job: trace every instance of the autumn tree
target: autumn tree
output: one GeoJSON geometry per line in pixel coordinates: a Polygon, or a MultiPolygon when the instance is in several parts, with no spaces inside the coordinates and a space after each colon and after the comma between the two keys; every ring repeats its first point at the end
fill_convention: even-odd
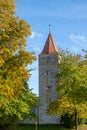
{"type": "Polygon", "coordinates": [[[35,57],[33,53],[29,52],[26,51],[26,39],[31,33],[30,25],[25,21],[24,20],[20,20],[18,16],[17,18],[15,15],[15,4],[14,0],[0,0],[0,129],[1,129],[6,126],[6,129],[9,128],[10,124],[16,120],[16,121],[20,119],[21,120],[25,118],[27,114],[28,115],[31,114],[31,108],[36,104],[38,100],[35,94],[31,93],[33,92],[26,87],[25,88],[25,84],[29,79],[30,75],[30,71],[27,66],[30,64],[32,64],[32,61],[35,60],[35,57]]]}
{"type": "Polygon", "coordinates": [[[49,109],[49,113],[51,114],[60,115],[60,116],[65,114],[66,113],[73,115],[75,115],[75,119],[76,125],[75,129],[77,130],[78,118],[87,118],[87,56],[86,52],[84,56],[82,56],[77,54],[73,54],[68,51],[64,51],[62,50],[59,55],[60,61],[58,64],[58,73],[56,77],[57,81],[57,91],[59,96],[58,97],[55,101],[50,104],[49,109]]]}

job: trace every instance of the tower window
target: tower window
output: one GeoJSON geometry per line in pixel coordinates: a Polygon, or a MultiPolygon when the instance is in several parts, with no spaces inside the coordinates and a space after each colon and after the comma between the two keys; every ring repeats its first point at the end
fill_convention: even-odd
{"type": "Polygon", "coordinates": [[[53,87],[51,86],[47,86],[48,89],[51,89],[53,87]]]}
{"type": "Polygon", "coordinates": [[[49,98],[49,102],[51,102],[51,98],[49,98]]]}
{"type": "Polygon", "coordinates": [[[53,86],[47,86],[46,93],[46,95],[47,103],[51,102],[51,91],[52,93],[51,87],[53,86]]]}
{"type": "Polygon", "coordinates": [[[48,72],[46,72],[46,75],[48,75],[48,72]]]}

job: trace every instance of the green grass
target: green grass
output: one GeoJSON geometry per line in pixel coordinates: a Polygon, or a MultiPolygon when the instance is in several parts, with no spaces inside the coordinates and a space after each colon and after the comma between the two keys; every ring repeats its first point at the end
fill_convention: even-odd
{"type": "MultiPolygon", "coordinates": [[[[37,125],[37,130],[69,130],[71,129],[67,129],[61,126],[57,125],[39,125],[38,127],[37,125]]],[[[19,125],[17,130],[36,130],[36,126],[34,125],[19,125]]]]}
{"type": "MultiPolygon", "coordinates": [[[[18,130],[73,130],[75,129],[70,129],[62,127],[64,126],[56,125],[41,125],[37,126],[37,129],[36,128],[36,126],[34,125],[19,125],[17,129],[18,130]]],[[[83,125],[85,126],[80,126],[78,130],[87,130],[87,125],[83,125]]]]}

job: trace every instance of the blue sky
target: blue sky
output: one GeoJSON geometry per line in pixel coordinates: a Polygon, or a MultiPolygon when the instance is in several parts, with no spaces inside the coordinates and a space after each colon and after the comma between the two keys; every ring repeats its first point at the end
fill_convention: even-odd
{"type": "Polygon", "coordinates": [[[32,75],[29,81],[29,87],[32,88],[34,93],[38,94],[38,54],[40,54],[42,50],[46,40],[49,32],[48,25],[50,24],[52,25],[51,30],[54,40],[57,46],[58,46],[64,49],[68,48],[71,52],[76,53],[82,53],[81,49],[87,49],[87,0],[17,0],[16,5],[17,6],[16,11],[16,15],[20,17],[20,19],[24,19],[25,20],[31,25],[32,35],[33,36],[28,37],[27,42],[27,50],[30,51],[34,51],[37,57],[37,61],[33,62],[32,66],[31,66],[34,70],[32,71],[32,75]]]}

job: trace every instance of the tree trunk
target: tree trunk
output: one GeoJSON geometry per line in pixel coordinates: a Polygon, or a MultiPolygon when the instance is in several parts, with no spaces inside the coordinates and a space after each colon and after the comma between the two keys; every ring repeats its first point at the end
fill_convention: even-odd
{"type": "Polygon", "coordinates": [[[75,111],[75,130],[78,130],[78,113],[76,108],[75,111]]]}

